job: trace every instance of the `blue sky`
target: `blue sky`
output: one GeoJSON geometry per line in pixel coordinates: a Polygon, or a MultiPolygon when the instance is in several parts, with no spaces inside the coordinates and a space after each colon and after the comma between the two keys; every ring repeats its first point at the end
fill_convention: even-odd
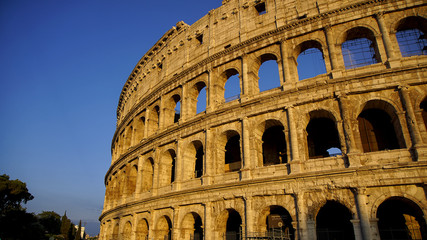
{"type": "Polygon", "coordinates": [[[0,5],[0,124],[1,131],[0,146],[0,174],[8,174],[12,178],[24,181],[35,198],[26,205],[29,212],[54,211],[62,215],[66,210],[68,216],[77,223],[81,218],[86,224],[90,235],[98,234],[98,218],[102,209],[105,190],[103,180],[111,161],[110,146],[116,123],[116,109],[121,89],[127,78],[137,62],[164,33],[181,20],[190,25],[221,4],[222,0],[165,0],[161,1],[135,0],[1,0],[0,5]]]}

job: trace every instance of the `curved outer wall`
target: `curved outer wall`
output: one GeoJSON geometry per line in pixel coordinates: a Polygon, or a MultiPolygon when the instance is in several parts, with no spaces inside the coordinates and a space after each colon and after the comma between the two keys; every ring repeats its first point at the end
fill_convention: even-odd
{"type": "Polygon", "coordinates": [[[320,213],[329,202],[341,206],[349,211],[355,239],[381,239],[378,224],[381,220],[380,205],[391,199],[413,206],[424,219],[427,213],[427,154],[426,107],[427,87],[427,55],[405,56],[396,39],[396,32],[417,22],[419,31],[426,33],[427,8],[423,0],[395,0],[346,1],[324,0],[263,0],[259,1],[225,0],[221,7],[213,10],[191,26],[181,22],[166,33],[139,61],[123,88],[117,110],[117,128],[112,143],[112,164],[105,177],[106,192],[101,221],[100,239],[162,239],[168,235],[173,239],[189,239],[200,227],[204,239],[223,239],[231,227],[226,224],[228,219],[237,216],[242,235],[259,234],[267,231],[266,220],[277,209],[285,209],[293,239],[319,239],[320,213]],[[368,150],[362,125],[372,112],[375,119],[385,118],[391,127],[395,141],[389,145],[368,150]],[[375,61],[365,66],[347,66],[342,43],[360,37],[368,38],[372,43],[375,61]],[[299,80],[297,58],[303,51],[314,47],[322,52],[326,72],[307,79],[299,80]],[[277,63],[278,79],[277,86],[267,91],[260,91],[265,80],[258,76],[258,70],[267,59],[277,63]],[[233,73],[239,76],[240,95],[235,99],[224,99],[225,82],[233,73]],[[268,162],[267,136],[268,129],[274,129],[273,142],[280,138],[285,142],[272,161],[268,162]],[[323,142],[341,150],[339,155],[320,155],[315,151],[323,142]],[[198,93],[202,89],[206,89],[206,109],[197,114],[198,93]],[[181,105],[179,115],[174,114],[177,102],[181,105]],[[231,151],[241,157],[229,159],[231,151]],[[317,130],[323,128],[328,129],[327,133],[317,130]]]}

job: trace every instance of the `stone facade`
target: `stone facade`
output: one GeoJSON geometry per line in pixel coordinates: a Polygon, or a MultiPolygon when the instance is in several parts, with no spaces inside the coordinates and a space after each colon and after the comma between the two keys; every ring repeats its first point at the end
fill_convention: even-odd
{"type": "Polygon", "coordinates": [[[112,164],[105,177],[106,190],[103,213],[100,217],[101,227],[100,239],[230,239],[263,236],[279,231],[292,239],[390,239],[390,234],[405,234],[413,239],[426,239],[427,183],[427,49],[424,35],[427,31],[427,7],[423,0],[305,0],[224,0],[221,7],[213,10],[191,26],[181,22],[166,33],[139,61],[123,88],[117,110],[117,127],[112,143],[112,164]],[[319,63],[325,71],[304,79],[300,55],[309,55],[310,51],[320,53],[319,63]],[[273,82],[260,76],[261,68],[268,63],[276,64],[277,84],[266,91],[264,86],[273,82]],[[238,85],[237,96],[228,99],[228,81],[234,78],[238,85]],[[207,96],[199,97],[204,90],[207,96]]]}

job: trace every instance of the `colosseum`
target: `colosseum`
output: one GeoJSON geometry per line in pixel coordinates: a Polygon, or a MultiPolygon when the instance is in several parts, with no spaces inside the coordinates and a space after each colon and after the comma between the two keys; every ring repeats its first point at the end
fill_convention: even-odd
{"type": "Polygon", "coordinates": [[[427,239],[427,37],[427,3],[422,0],[223,0],[221,5],[191,25],[179,22],[160,38],[136,65],[123,87],[117,109],[117,126],[112,142],[112,163],[105,177],[106,192],[103,211],[100,217],[101,226],[100,239],[210,240],[259,239],[339,239],[346,240],[427,239]]]}

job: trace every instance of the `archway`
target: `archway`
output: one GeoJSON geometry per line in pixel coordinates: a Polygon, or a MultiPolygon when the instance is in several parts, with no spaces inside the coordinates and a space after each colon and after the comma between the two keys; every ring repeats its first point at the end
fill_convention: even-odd
{"type": "Polygon", "coordinates": [[[269,213],[265,220],[267,236],[273,238],[279,236],[285,239],[292,240],[295,238],[294,234],[295,230],[292,224],[292,218],[289,213],[286,209],[280,206],[274,206],[269,206],[269,213]]]}
{"type": "Polygon", "coordinates": [[[240,136],[239,134],[235,132],[235,135],[229,137],[225,146],[225,172],[238,171],[239,171],[241,167],[241,163],[240,142],[240,136]]]}
{"type": "Polygon", "coordinates": [[[258,70],[258,78],[259,76],[258,83],[259,91],[261,92],[269,90],[275,88],[280,87],[281,84],[280,81],[279,69],[277,61],[277,57],[272,54],[264,54],[258,59],[261,61],[261,65],[259,69],[258,70]]]}
{"type": "Polygon", "coordinates": [[[225,240],[239,240],[241,236],[242,228],[241,230],[242,220],[240,215],[237,211],[233,209],[227,209],[228,213],[228,218],[226,224],[225,240]]]}
{"type": "Polygon", "coordinates": [[[316,217],[316,226],[317,240],[327,240],[331,239],[340,240],[348,240],[355,239],[353,227],[352,223],[349,221],[352,219],[352,215],[350,211],[343,205],[335,201],[327,201],[325,205],[321,208],[316,217]]]}
{"type": "Polygon", "coordinates": [[[122,237],[123,235],[123,239],[131,239],[132,231],[132,226],[130,222],[128,222],[130,221],[126,222],[124,227],[122,237]]]}
{"type": "Polygon", "coordinates": [[[286,142],[285,135],[283,131],[284,127],[280,125],[276,125],[278,126],[274,126],[267,128],[262,137],[263,163],[264,166],[279,164],[285,163],[287,162],[286,147],[286,142]]]}
{"type": "Polygon", "coordinates": [[[345,42],[343,42],[341,48],[345,66],[346,70],[347,69],[355,68],[369,65],[381,62],[379,53],[374,33],[370,29],[363,27],[356,27],[346,32],[345,42]]]}
{"type": "Polygon", "coordinates": [[[196,213],[192,212],[187,214],[186,215],[183,220],[181,229],[182,236],[181,234],[182,239],[189,240],[202,240],[204,237],[203,230],[203,226],[201,217],[196,213]]]}
{"type": "Polygon", "coordinates": [[[171,240],[172,232],[171,234],[172,227],[172,223],[169,217],[165,215],[158,220],[156,227],[156,235],[155,239],[158,240],[171,240]]]}
{"type": "Polygon", "coordinates": [[[141,219],[138,223],[136,231],[136,239],[147,240],[148,240],[149,228],[149,227],[148,223],[146,219],[141,219]]]}
{"type": "Polygon", "coordinates": [[[426,222],[421,209],[413,202],[407,199],[399,197],[392,197],[383,202],[378,208],[377,214],[379,231],[382,240],[407,239],[416,240],[427,239],[426,222]]]}

